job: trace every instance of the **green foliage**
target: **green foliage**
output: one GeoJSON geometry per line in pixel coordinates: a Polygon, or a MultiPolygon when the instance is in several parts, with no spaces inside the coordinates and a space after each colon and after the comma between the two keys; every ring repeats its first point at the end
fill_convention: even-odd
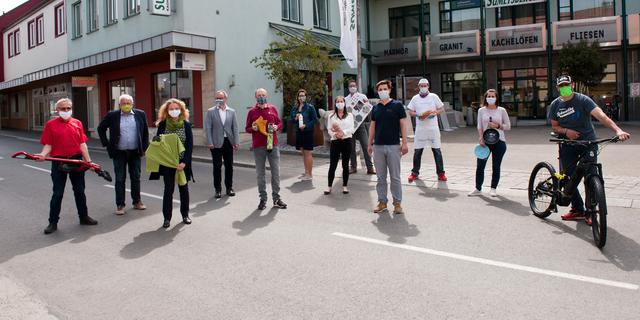
{"type": "Polygon", "coordinates": [[[326,88],[327,73],[331,73],[339,67],[341,62],[339,58],[330,55],[326,48],[321,47],[315,44],[311,34],[306,30],[303,38],[299,39],[283,34],[279,34],[283,40],[271,42],[268,48],[264,50],[262,56],[256,57],[251,60],[252,64],[265,70],[268,77],[276,82],[276,88],[284,94],[284,118],[288,116],[290,108],[295,104],[297,90],[302,88],[307,91],[307,101],[316,101],[320,103],[322,108],[327,95],[326,88]]]}
{"type": "Polygon", "coordinates": [[[572,78],[576,85],[576,90],[584,93],[590,88],[596,86],[601,82],[605,75],[604,71],[606,67],[606,62],[605,58],[601,53],[598,42],[589,43],[582,40],[580,43],[574,44],[568,43],[564,44],[559,54],[557,74],[568,73],[572,78]]]}

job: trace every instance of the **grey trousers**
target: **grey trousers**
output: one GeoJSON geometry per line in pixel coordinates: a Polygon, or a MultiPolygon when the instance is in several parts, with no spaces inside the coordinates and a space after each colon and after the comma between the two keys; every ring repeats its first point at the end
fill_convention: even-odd
{"type": "Polygon", "coordinates": [[[257,181],[260,200],[266,201],[268,198],[266,188],[266,162],[268,158],[271,172],[271,179],[272,197],[274,201],[280,199],[279,190],[280,192],[280,184],[279,169],[280,155],[279,148],[274,147],[271,152],[267,152],[266,147],[253,148],[253,150],[256,167],[257,181]]]}
{"type": "Polygon", "coordinates": [[[353,139],[351,140],[352,150],[350,157],[350,162],[351,168],[357,169],[357,162],[356,141],[360,143],[361,150],[364,158],[367,169],[373,169],[373,164],[371,158],[367,152],[368,144],[368,137],[369,123],[362,123],[356,130],[353,135],[353,139]]]}
{"type": "Polygon", "coordinates": [[[374,162],[377,172],[377,183],[376,188],[379,202],[388,203],[387,192],[387,172],[389,173],[391,182],[390,190],[393,198],[393,202],[402,202],[402,194],[400,174],[401,172],[401,154],[400,145],[373,145],[373,154],[374,162]]]}

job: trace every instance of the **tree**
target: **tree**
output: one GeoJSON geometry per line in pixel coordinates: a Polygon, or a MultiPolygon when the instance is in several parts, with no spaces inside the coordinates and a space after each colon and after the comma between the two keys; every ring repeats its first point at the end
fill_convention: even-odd
{"type": "Polygon", "coordinates": [[[326,82],[328,73],[335,71],[340,65],[340,59],[328,51],[329,49],[316,45],[309,31],[305,31],[302,40],[280,33],[283,40],[271,42],[268,48],[264,50],[262,56],[252,58],[251,63],[265,70],[269,79],[275,80],[277,90],[283,92],[284,104],[283,117],[287,118],[291,108],[295,102],[297,89],[306,89],[308,102],[313,100],[320,104],[315,107],[324,107],[324,101],[327,95],[326,82]]]}
{"type": "Polygon", "coordinates": [[[606,61],[600,50],[598,42],[590,43],[582,41],[576,44],[569,43],[565,43],[559,54],[558,69],[558,75],[562,73],[568,73],[572,78],[576,86],[575,90],[580,92],[587,93],[590,88],[597,86],[601,82],[605,75],[604,71],[606,67],[606,61]]]}

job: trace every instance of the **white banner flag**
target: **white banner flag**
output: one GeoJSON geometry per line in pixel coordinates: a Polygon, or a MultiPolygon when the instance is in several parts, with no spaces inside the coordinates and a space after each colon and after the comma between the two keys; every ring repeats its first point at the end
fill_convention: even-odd
{"type": "Polygon", "coordinates": [[[357,0],[338,0],[340,12],[341,32],[340,49],[348,64],[352,68],[357,68],[358,62],[358,45],[357,34],[357,0]]]}

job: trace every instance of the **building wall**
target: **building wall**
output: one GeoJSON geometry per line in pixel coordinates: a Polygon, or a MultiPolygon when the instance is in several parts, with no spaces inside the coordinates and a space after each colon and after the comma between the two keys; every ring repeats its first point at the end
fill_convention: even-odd
{"type": "MultiPolygon", "coordinates": [[[[118,0],[118,21],[114,24],[106,26],[106,17],[104,5],[104,0],[98,1],[98,13],[99,19],[98,26],[98,30],[87,34],[86,13],[86,1],[82,1],[81,7],[82,19],[82,36],[74,39],[72,27],[73,20],[72,15],[72,6],[76,1],[68,1],[66,5],[67,9],[68,33],[69,60],[72,60],[115,48],[120,46],[138,41],[170,31],[182,31],[184,16],[181,12],[180,6],[186,1],[172,1],[178,5],[176,9],[177,13],[170,16],[163,16],[151,15],[148,9],[151,1],[140,0],[141,10],[139,14],[129,17],[125,17],[123,0],[118,0]]],[[[205,16],[199,15],[200,19],[205,16]]]]}
{"type": "Polygon", "coordinates": [[[9,26],[2,35],[3,48],[4,76],[5,81],[11,80],[22,77],[25,74],[47,68],[67,61],[67,49],[66,42],[68,33],[56,38],[55,33],[55,22],[54,7],[58,4],[64,1],[52,1],[44,7],[33,12],[12,26],[9,26]],[[29,49],[28,36],[28,22],[42,14],[44,21],[44,43],[33,48],[29,49]],[[7,41],[8,33],[20,28],[20,54],[9,59],[7,41]]]}

